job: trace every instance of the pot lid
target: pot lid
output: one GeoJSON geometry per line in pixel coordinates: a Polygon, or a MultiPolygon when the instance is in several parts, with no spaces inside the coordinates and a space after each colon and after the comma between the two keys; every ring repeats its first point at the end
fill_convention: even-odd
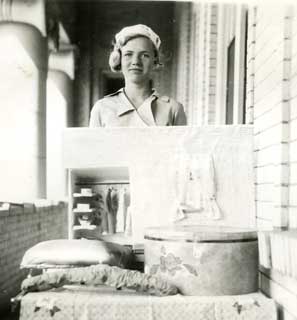
{"type": "Polygon", "coordinates": [[[158,227],[146,228],[144,238],[148,240],[178,241],[193,242],[238,242],[253,241],[257,239],[257,231],[254,229],[241,228],[221,226],[201,226],[198,225],[194,226],[178,226],[158,227]]]}

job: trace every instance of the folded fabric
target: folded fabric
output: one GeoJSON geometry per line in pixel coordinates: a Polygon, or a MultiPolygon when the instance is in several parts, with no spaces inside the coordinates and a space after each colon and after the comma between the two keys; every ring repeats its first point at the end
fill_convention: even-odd
{"type": "Polygon", "coordinates": [[[97,264],[106,264],[111,266],[128,267],[133,258],[132,249],[118,244],[98,240],[76,239],[59,239],[57,240],[52,240],[41,242],[32,247],[26,251],[21,262],[20,268],[57,268],[75,266],[87,266],[97,264]]]}
{"type": "Polygon", "coordinates": [[[51,272],[46,272],[41,275],[36,276],[25,279],[22,283],[21,291],[26,292],[43,291],[64,286],[65,285],[81,284],[89,286],[107,285],[118,289],[123,288],[133,289],[139,292],[146,292],[153,295],[163,296],[168,295],[173,295],[178,293],[177,287],[157,277],[139,272],[139,271],[123,269],[113,266],[113,267],[105,265],[98,265],[82,268],[76,268],[51,272]]]}

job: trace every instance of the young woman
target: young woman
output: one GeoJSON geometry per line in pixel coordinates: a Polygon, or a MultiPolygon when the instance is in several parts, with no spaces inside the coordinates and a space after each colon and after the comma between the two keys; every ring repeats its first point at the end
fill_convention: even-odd
{"type": "Polygon", "coordinates": [[[186,118],[183,107],[180,103],[166,96],[159,95],[158,92],[151,87],[152,72],[160,66],[159,55],[159,50],[161,42],[159,37],[148,27],[144,25],[136,25],[123,28],[120,32],[116,34],[114,47],[109,59],[109,64],[112,71],[117,72],[122,72],[125,82],[125,87],[116,92],[105,97],[97,101],[91,111],[90,123],[90,127],[129,127],[152,126],[165,126],[186,125],[186,118]]]}

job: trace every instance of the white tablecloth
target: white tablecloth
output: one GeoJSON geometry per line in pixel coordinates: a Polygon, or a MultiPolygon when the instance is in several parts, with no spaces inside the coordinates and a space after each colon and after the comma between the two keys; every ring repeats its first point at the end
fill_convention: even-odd
{"type": "Polygon", "coordinates": [[[181,295],[162,297],[150,296],[129,291],[118,291],[108,288],[87,289],[82,287],[69,287],[47,292],[29,293],[23,297],[21,304],[20,320],[31,320],[35,319],[44,320],[156,320],[248,320],[276,320],[276,307],[274,301],[265,297],[260,293],[255,293],[246,295],[213,297],[181,296],[181,295]]]}

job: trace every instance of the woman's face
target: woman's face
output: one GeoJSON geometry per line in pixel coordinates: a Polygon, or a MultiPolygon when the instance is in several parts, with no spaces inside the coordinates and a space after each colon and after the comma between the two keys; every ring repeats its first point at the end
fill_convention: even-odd
{"type": "Polygon", "coordinates": [[[151,73],[154,65],[155,57],[154,48],[152,42],[148,39],[144,37],[138,37],[128,41],[121,49],[121,70],[124,76],[126,82],[129,81],[136,83],[141,83],[145,82],[151,78],[151,73]]]}

